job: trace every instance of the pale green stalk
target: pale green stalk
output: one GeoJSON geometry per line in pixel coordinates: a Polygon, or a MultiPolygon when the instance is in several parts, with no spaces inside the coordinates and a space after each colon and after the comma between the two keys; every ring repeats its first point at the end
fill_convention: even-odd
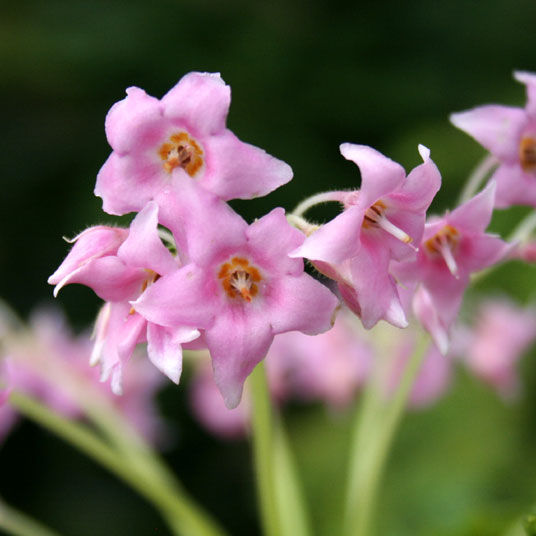
{"type": "Polygon", "coordinates": [[[46,527],[40,522],[33,519],[26,514],[21,512],[8,505],[0,499],[0,529],[7,534],[14,536],[60,536],[58,532],[56,532],[46,527]]]}
{"type": "Polygon", "coordinates": [[[330,191],[316,194],[308,198],[303,201],[293,210],[292,214],[296,216],[301,217],[311,208],[316,205],[328,202],[342,202],[344,192],[336,191],[330,191]]]}
{"type": "Polygon", "coordinates": [[[462,204],[472,198],[478,191],[483,181],[498,164],[498,160],[492,155],[487,155],[477,166],[473,171],[466,182],[458,200],[458,204],[462,204]]]}
{"type": "Polygon", "coordinates": [[[275,431],[274,452],[274,458],[276,485],[275,484],[278,508],[281,516],[283,535],[288,536],[307,536],[311,534],[310,522],[305,508],[304,499],[297,473],[294,460],[288,444],[288,439],[280,421],[275,431]]]}
{"type": "Polygon", "coordinates": [[[278,505],[275,475],[274,442],[274,430],[272,409],[266,375],[263,361],[256,366],[250,377],[250,388],[252,400],[252,436],[254,455],[254,463],[257,482],[257,492],[263,530],[265,536],[282,536],[282,525],[278,505]]]}
{"type": "Polygon", "coordinates": [[[127,457],[110,446],[101,439],[89,428],[81,423],[63,418],[35,400],[21,393],[13,392],[10,396],[10,402],[18,411],[54,433],[83,452],[123,480],[148,500],[159,510],[170,526],[174,534],[185,536],[223,536],[224,532],[183,492],[176,487],[172,488],[157,475],[155,479],[147,470],[141,470],[127,457]]]}
{"type": "Polygon", "coordinates": [[[378,489],[389,451],[402,416],[414,381],[428,346],[428,337],[422,333],[413,355],[407,363],[403,376],[391,400],[387,403],[382,402],[382,391],[375,381],[367,392],[357,419],[352,448],[343,531],[343,536],[370,536],[371,528],[378,489]]]}

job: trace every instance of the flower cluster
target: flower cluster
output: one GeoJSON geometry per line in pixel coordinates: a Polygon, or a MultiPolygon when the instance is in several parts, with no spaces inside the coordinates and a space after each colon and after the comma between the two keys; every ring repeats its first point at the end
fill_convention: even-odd
{"type": "MultiPolygon", "coordinates": [[[[81,283],[90,287],[106,302],[98,315],[92,361],[101,363],[103,379],[111,378],[113,391],[120,392],[123,367],[137,344],[146,342],[150,361],[173,381],[178,383],[182,367],[182,349],[206,349],[210,353],[214,378],[228,408],[237,407],[246,377],[268,352],[275,336],[290,332],[316,335],[331,329],[340,298],[369,330],[381,320],[405,329],[412,314],[431,335],[440,353],[448,353],[450,331],[457,317],[471,275],[506,258],[513,246],[486,232],[494,207],[531,200],[526,183],[534,180],[536,137],[536,76],[521,72],[515,76],[528,86],[529,100],[526,110],[493,106],[453,115],[452,120],[485,144],[503,163],[487,186],[442,217],[430,217],[427,213],[442,180],[426,146],[418,147],[423,162],[407,175],[402,166],[368,146],[344,143],[339,147],[343,157],[357,165],[361,174],[361,186],[352,191],[332,191],[309,197],[289,215],[280,207],[248,225],[226,202],[265,195],[292,179],[292,168],[264,151],[241,141],[225,127],[231,91],[218,74],[189,73],[159,101],[138,88],[127,89],[127,97],[113,106],[106,119],[106,134],[113,151],[98,174],[95,193],[102,198],[104,211],[116,215],[137,212],[129,228],[95,226],[78,235],[68,256],[48,281],[59,289],[67,283],[81,283]],[[329,201],[340,202],[342,213],[322,226],[303,217],[312,206],[329,201]],[[304,258],[334,283],[336,294],[304,271],[304,258]]],[[[314,369],[314,355],[302,368],[314,369]]]]}
{"type": "Polygon", "coordinates": [[[295,330],[314,335],[330,328],[338,299],[323,285],[304,272],[304,261],[287,255],[301,245],[305,237],[288,223],[283,209],[277,208],[249,226],[225,201],[238,198],[247,199],[267,194],[291,179],[293,173],[287,164],[236,138],[225,126],[230,99],[230,89],[217,74],[189,73],[159,101],[137,88],[130,88],[125,99],[112,107],[106,119],[106,133],[113,151],[99,173],[95,191],[103,200],[103,210],[115,215],[138,211],[128,230],[96,226],[80,234],[67,258],[49,280],[58,290],[67,283],[81,283],[91,287],[106,303],[98,316],[93,362],[101,361],[104,379],[111,376],[113,389],[120,393],[122,368],[138,342],[147,342],[150,361],[176,383],[180,377],[182,344],[210,350],[215,378],[229,408],[238,405],[245,378],[265,355],[275,335],[295,330]]]}

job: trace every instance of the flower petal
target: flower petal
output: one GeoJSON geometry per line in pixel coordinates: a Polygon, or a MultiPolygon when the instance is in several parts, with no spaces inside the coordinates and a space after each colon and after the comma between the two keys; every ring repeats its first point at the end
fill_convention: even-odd
{"type": "Polygon", "coordinates": [[[143,154],[139,155],[129,155],[121,156],[114,151],[106,161],[98,173],[94,194],[103,199],[103,210],[109,214],[116,215],[123,215],[130,212],[138,211],[150,201],[159,190],[166,186],[166,176],[159,162],[143,154]]]}
{"type": "Polygon", "coordinates": [[[350,268],[352,276],[352,282],[361,311],[361,318],[363,325],[366,329],[370,329],[382,318],[396,327],[405,328],[408,324],[397,293],[396,285],[388,270],[389,258],[387,250],[367,241],[363,241],[363,247],[359,255],[350,260],[350,268]]]}
{"type": "Polygon", "coordinates": [[[274,209],[268,214],[252,223],[247,230],[246,234],[248,242],[248,246],[254,254],[255,263],[257,262],[272,272],[280,272],[288,274],[297,275],[303,272],[303,262],[299,259],[288,257],[289,252],[301,245],[305,239],[303,234],[289,224],[286,218],[284,209],[279,207],[274,209]]]}
{"type": "Polygon", "coordinates": [[[231,409],[236,407],[240,402],[244,381],[254,368],[265,356],[273,340],[273,334],[269,323],[263,313],[240,307],[231,307],[226,309],[216,317],[215,324],[204,332],[212,360],[214,372],[214,378],[223,396],[227,408],[231,409]]]}
{"type": "Polygon", "coordinates": [[[449,224],[463,232],[476,233],[480,233],[484,232],[491,220],[494,205],[496,185],[494,181],[488,183],[485,189],[457,208],[445,217],[446,223],[449,224]]]}
{"type": "Polygon", "coordinates": [[[179,247],[185,250],[189,258],[199,265],[205,266],[211,263],[215,257],[224,256],[226,250],[237,250],[246,246],[247,223],[229,205],[199,186],[180,170],[176,170],[173,174],[173,184],[158,195],[156,200],[160,208],[159,217],[162,224],[171,230],[179,247]]]}
{"type": "Polygon", "coordinates": [[[264,196],[291,180],[293,176],[292,168],[284,162],[268,154],[264,150],[241,141],[229,130],[225,130],[222,134],[211,138],[206,147],[208,168],[206,173],[199,181],[201,185],[224,200],[237,199],[249,199],[264,196]]]}
{"type": "Polygon", "coordinates": [[[189,326],[199,328],[208,328],[212,323],[219,306],[220,300],[216,286],[216,277],[210,277],[204,270],[192,264],[190,264],[162,277],[148,288],[136,301],[132,302],[134,309],[151,322],[172,328],[183,326],[189,326]]]}
{"type": "Polygon", "coordinates": [[[338,301],[334,294],[325,286],[307,274],[303,273],[298,277],[291,276],[283,277],[273,283],[266,296],[266,305],[268,309],[274,334],[297,330],[309,335],[314,335],[328,330],[333,326],[334,316],[338,301]]]}
{"type": "Polygon", "coordinates": [[[163,275],[175,270],[178,266],[177,261],[164,245],[159,237],[157,228],[158,222],[158,206],[155,201],[151,201],[144,208],[134,219],[131,224],[129,235],[125,242],[120,246],[117,256],[130,266],[144,268],[152,270],[158,274],[163,275]]]}
{"type": "Polygon", "coordinates": [[[516,71],[514,74],[514,78],[518,81],[526,85],[527,95],[527,103],[525,109],[529,115],[536,118],[536,74],[528,72],[520,71],[516,71]]]}
{"type": "Polygon", "coordinates": [[[524,171],[518,163],[512,165],[508,164],[504,164],[499,167],[492,176],[491,179],[495,181],[497,185],[497,189],[495,199],[495,206],[498,208],[507,208],[513,205],[523,205],[536,206],[536,181],[534,177],[524,171]]]}
{"type": "Polygon", "coordinates": [[[397,188],[405,180],[405,172],[402,166],[368,146],[345,143],[340,146],[341,154],[347,159],[352,161],[359,167],[362,179],[358,203],[360,207],[367,208],[383,197],[397,188]]]}
{"type": "Polygon", "coordinates": [[[149,358],[156,367],[175,383],[179,383],[182,370],[182,352],[181,343],[191,341],[199,336],[199,331],[195,329],[181,327],[173,329],[163,327],[153,323],[148,323],[147,338],[148,343],[147,348],[149,358]]]}
{"type": "Polygon", "coordinates": [[[323,261],[333,263],[339,263],[346,259],[354,256],[358,254],[360,247],[360,238],[364,212],[356,206],[347,209],[332,220],[311,234],[300,247],[290,253],[291,258],[302,257],[316,261],[323,261]]]}
{"type": "Polygon", "coordinates": [[[105,127],[108,142],[115,151],[122,154],[135,150],[142,150],[155,145],[162,139],[167,125],[162,115],[162,109],[159,100],[146,94],[145,90],[135,87],[131,87],[126,90],[127,97],[113,105],[106,116],[105,127]]]}
{"type": "Polygon", "coordinates": [[[216,134],[225,129],[225,124],[230,104],[231,90],[221,78],[219,73],[209,73],[191,72],[184,76],[161,100],[165,117],[178,124],[185,125],[193,136],[203,136],[216,134]]]}
{"type": "Polygon", "coordinates": [[[452,114],[449,119],[454,125],[471,136],[498,158],[504,161],[512,163],[518,160],[519,143],[521,132],[527,121],[526,112],[520,108],[497,105],[487,105],[474,108],[468,111],[452,114]]]}

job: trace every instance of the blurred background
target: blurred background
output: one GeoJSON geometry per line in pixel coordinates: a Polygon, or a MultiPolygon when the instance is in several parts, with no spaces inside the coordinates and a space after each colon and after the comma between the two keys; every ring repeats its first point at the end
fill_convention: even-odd
{"type": "MultiPolygon", "coordinates": [[[[102,213],[100,200],[92,195],[96,174],[110,152],[104,133],[104,118],[111,105],[124,97],[125,88],[134,84],[159,98],[190,70],[220,72],[233,91],[228,126],[240,138],[286,161],[294,168],[294,181],[263,199],[232,203],[249,221],[280,205],[290,210],[305,196],[324,190],[359,186],[358,170],[339,155],[338,145],[344,141],[371,145],[410,169],[419,162],[417,144],[427,145],[444,178],[433,208],[438,211],[453,207],[461,185],[484,153],[481,147],[449,124],[448,113],[491,102],[524,106],[524,87],[512,80],[513,69],[536,71],[535,41],[536,3],[532,0],[473,0],[384,2],[279,0],[268,2],[199,0],[195,2],[121,0],[18,0],[0,6],[0,60],[2,204],[0,242],[1,297],[25,318],[35,307],[51,301],[52,289],[45,282],[69,250],[61,236],[73,236],[91,224],[129,222],[102,213]]],[[[388,469],[379,510],[379,535],[498,535],[536,500],[536,354],[524,359],[524,396],[515,404],[505,405],[491,390],[459,370],[450,392],[434,407],[408,415],[388,469]]],[[[0,447],[0,494],[8,501],[70,536],[167,534],[166,527],[150,507],[114,478],[43,430],[25,422],[0,447]]],[[[186,404],[185,388],[169,386],[160,396],[161,409],[175,430],[175,441],[164,455],[188,487],[234,535],[258,534],[248,442],[224,443],[210,437],[193,421],[186,404]]],[[[330,415],[324,408],[295,406],[286,412],[319,533],[329,534],[329,517],[338,515],[339,485],[344,476],[349,414],[330,415]]],[[[481,282],[474,292],[507,293],[522,304],[534,297],[534,268],[511,262],[481,282]]],[[[91,324],[100,304],[89,289],[75,285],[64,290],[57,300],[78,331],[91,324]]],[[[515,209],[498,214],[493,223],[495,231],[506,233],[527,210],[515,209]]]]}

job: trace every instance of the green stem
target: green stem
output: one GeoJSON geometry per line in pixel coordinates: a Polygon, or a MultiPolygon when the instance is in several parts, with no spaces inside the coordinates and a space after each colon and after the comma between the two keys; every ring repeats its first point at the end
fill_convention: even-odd
{"type": "Polygon", "coordinates": [[[254,461],[257,482],[258,498],[262,524],[265,536],[282,536],[281,520],[277,502],[276,490],[274,450],[274,431],[272,410],[264,363],[260,362],[250,376],[250,390],[252,397],[252,422],[254,461]]]}
{"type": "Polygon", "coordinates": [[[386,461],[405,408],[413,384],[428,346],[428,337],[422,334],[413,355],[406,366],[403,376],[394,395],[388,405],[384,408],[381,400],[382,394],[378,386],[374,386],[366,396],[362,409],[356,421],[350,471],[343,531],[344,536],[369,536],[379,486],[386,461]]]}
{"type": "Polygon", "coordinates": [[[147,470],[141,470],[126,457],[107,444],[92,432],[87,426],[61,417],[30,397],[14,391],[10,396],[10,402],[18,411],[54,433],[71,444],[109,470],[128,484],[153,504],[162,514],[176,535],[215,536],[223,536],[224,532],[218,528],[210,518],[181,490],[177,487],[172,488],[157,475],[155,479],[147,470]]]}
{"type": "Polygon", "coordinates": [[[36,521],[27,515],[17,510],[0,500],[0,528],[8,534],[15,536],[60,536],[58,532],[53,531],[42,524],[36,521]]]}
{"type": "Polygon", "coordinates": [[[466,182],[458,200],[458,204],[461,204],[467,201],[475,195],[484,179],[498,164],[498,160],[492,155],[487,155],[477,166],[473,171],[466,182]]]}

